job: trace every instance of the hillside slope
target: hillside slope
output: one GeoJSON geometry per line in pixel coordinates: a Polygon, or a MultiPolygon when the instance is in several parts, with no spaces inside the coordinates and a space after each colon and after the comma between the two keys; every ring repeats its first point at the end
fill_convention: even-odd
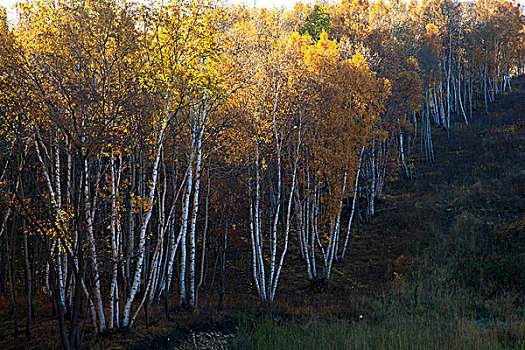
{"type": "MultiPolygon", "coordinates": [[[[282,285],[280,304],[284,310],[304,316],[291,323],[280,320],[252,320],[254,327],[241,332],[233,348],[370,348],[475,349],[524,348],[525,342],[525,77],[514,79],[512,92],[497,97],[490,107],[488,115],[481,110],[476,111],[471,125],[456,124],[448,137],[444,130],[434,130],[435,166],[431,167],[416,163],[416,174],[413,181],[400,179],[390,182],[379,204],[376,217],[369,223],[361,226],[351,245],[351,251],[346,261],[336,263],[333,281],[320,293],[314,294],[306,287],[299,293],[286,287],[298,282],[299,269],[289,268],[282,285]],[[317,315],[323,320],[312,320],[311,314],[317,315]]],[[[414,154],[418,151],[416,139],[414,154]]]]}
{"type": "MultiPolygon", "coordinates": [[[[218,282],[210,294],[202,293],[199,309],[192,314],[177,310],[167,322],[161,305],[150,309],[150,327],[146,328],[141,317],[132,331],[117,333],[95,340],[86,339],[87,348],[153,348],[177,346],[192,348],[220,348],[229,337],[219,335],[236,332],[231,348],[265,348],[269,349],[372,348],[465,348],[472,349],[525,348],[525,77],[514,79],[512,92],[496,97],[488,115],[479,110],[470,126],[457,123],[449,135],[444,130],[433,130],[436,165],[429,167],[416,160],[414,180],[401,178],[390,180],[377,206],[377,215],[368,224],[360,224],[349,245],[349,254],[335,265],[330,283],[312,284],[306,278],[306,267],[298,251],[291,251],[286,259],[275,308],[270,318],[258,308],[249,262],[237,264],[237,260],[250,259],[249,251],[229,252],[224,311],[216,312],[218,282]],[[197,339],[205,339],[207,343],[199,344],[197,339]]],[[[23,342],[27,348],[57,347],[60,339],[53,337],[56,322],[50,314],[35,325],[30,339],[14,339],[8,307],[1,312],[0,348],[19,348],[23,342]]],[[[419,154],[419,141],[416,137],[412,153],[419,154]]],[[[47,306],[42,306],[39,312],[46,313],[47,306]]]]}

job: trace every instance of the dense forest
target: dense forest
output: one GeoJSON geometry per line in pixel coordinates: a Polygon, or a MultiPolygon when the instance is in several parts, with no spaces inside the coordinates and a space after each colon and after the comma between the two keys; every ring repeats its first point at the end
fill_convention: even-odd
{"type": "Polygon", "coordinates": [[[299,258],[302,270],[294,272],[314,286],[330,285],[334,266],[354,258],[347,253],[357,225],[372,221],[388,180],[398,178],[412,179],[418,168],[436,164],[434,132],[445,132],[447,141],[459,126],[467,127],[487,112],[497,96],[511,90],[512,77],[525,73],[525,19],[518,5],[501,0],[462,2],[447,0],[424,0],[420,2],[349,0],[331,6],[298,4],[291,10],[230,6],[211,0],[181,0],[152,5],[114,0],[44,0],[19,3],[17,24],[9,24],[4,10],[0,20],[0,286],[1,302],[14,318],[14,331],[29,336],[38,319],[38,307],[53,309],[64,349],[81,347],[85,332],[102,336],[121,329],[133,328],[139,314],[160,307],[166,314],[199,310],[200,294],[215,295],[218,308],[223,309],[226,288],[245,288],[228,282],[237,271],[249,272],[251,285],[241,293],[256,295],[262,309],[273,310],[289,260],[299,258]]]}

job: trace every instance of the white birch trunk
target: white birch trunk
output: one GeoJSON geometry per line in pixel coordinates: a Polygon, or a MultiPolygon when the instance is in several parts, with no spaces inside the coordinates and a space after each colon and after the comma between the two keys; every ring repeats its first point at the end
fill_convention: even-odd
{"type": "Polygon", "coordinates": [[[190,238],[190,269],[189,273],[190,285],[189,305],[194,308],[195,304],[195,278],[196,264],[195,260],[196,254],[196,225],[199,206],[199,196],[201,173],[202,149],[202,141],[204,124],[200,129],[197,142],[197,155],[196,159],[195,182],[193,198],[193,210],[191,219],[190,238]]]}
{"type": "Polygon", "coordinates": [[[180,293],[180,300],[181,304],[186,304],[186,283],[187,239],[186,237],[187,235],[189,211],[191,192],[193,185],[193,166],[192,164],[194,155],[192,151],[188,168],[188,176],[182,210],[181,227],[180,233],[181,245],[181,260],[180,293]]]}
{"type": "Polygon", "coordinates": [[[161,156],[164,135],[167,125],[167,121],[162,121],[161,130],[160,129],[157,145],[158,147],[153,168],[152,177],[152,183],[148,197],[148,206],[144,220],[140,231],[139,244],[139,257],[135,268],[135,272],[133,281],[130,292],[123,310],[123,318],[122,327],[130,327],[130,317],[131,307],[139,287],[144,264],[146,240],[146,231],[151,218],[158,175],[158,168],[161,156]]]}
{"type": "Polygon", "coordinates": [[[96,246],[95,244],[93,228],[92,209],[90,204],[89,177],[89,171],[87,158],[84,159],[85,185],[84,189],[86,217],[88,230],[87,235],[90,248],[92,266],[95,277],[95,287],[94,296],[95,306],[97,314],[98,328],[99,333],[102,333],[106,331],[106,327],[100,283],[100,277],[97,260],[96,246]]]}
{"type": "Polygon", "coordinates": [[[361,167],[362,159],[364,154],[365,146],[362,146],[358,165],[356,172],[356,177],[354,187],[354,193],[352,203],[352,208],[347,228],[347,231],[345,241],[342,252],[341,259],[344,259],[345,254],[350,235],[351,228],[353,217],[355,212],[357,199],[359,179],[361,167]]]}

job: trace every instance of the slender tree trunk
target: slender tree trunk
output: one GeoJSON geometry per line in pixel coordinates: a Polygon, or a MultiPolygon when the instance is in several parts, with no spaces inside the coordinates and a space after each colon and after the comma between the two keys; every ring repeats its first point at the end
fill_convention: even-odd
{"type": "MultiPolygon", "coordinates": [[[[27,233],[25,219],[21,219],[23,220],[22,229],[23,227],[23,239],[24,257],[26,277],[26,282],[27,304],[27,313],[26,332],[26,336],[30,338],[31,330],[31,318],[33,313],[32,308],[32,279],[30,266],[29,259],[29,254],[28,235],[27,233]]],[[[23,199],[23,193],[22,196],[23,199]]]]}
{"type": "Polygon", "coordinates": [[[487,80],[487,61],[488,59],[487,54],[488,56],[487,49],[488,51],[487,45],[484,45],[484,58],[483,77],[484,100],[485,106],[485,111],[488,115],[488,105],[487,80]]]}
{"type": "Polygon", "coordinates": [[[156,190],[156,186],[158,177],[158,169],[161,156],[165,130],[166,130],[166,121],[163,121],[160,129],[157,145],[157,149],[152,174],[152,182],[148,198],[148,207],[142,225],[140,232],[139,245],[139,257],[135,269],[135,273],[133,283],[130,292],[123,310],[123,320],[122,325],[125,329],[130,326],[130,317],[131,307],[139,287],[144,265],[146,242],[146,231],[152,214],[154,198],[156,190]]]}
{"type": "Polygon", "coordinates": [[[365,146],[362,146],[358,165],[356,172],[356,178],[354,186],[354,193],[352,203],[352,208],[348,223],[346,236],[341,257],[341,259],[344,259],[345,254],[350,235],[351,226],[356,207],[359,179],[360,173],[362,160],[364,154],[365,146]]]}
{"type": "Polygon", "coordinates": [[[193,209],[191,221],[190,238],[190,269],[189,273],[190,283],[190,291],[189,306],[194,309],[195,305],[195,280],[196,260],[195,262],[196,254],[196,232],[197,218],[199,206],[199,195],[201,175],[202,147],[202,132],[201,130],[197,144],[197,154],[195,176],[195,181],[193,199],[193,209]]]}
{"type": "Polygon", "coordinates": [[[15,279],[15,275],[14,242],[14,225],[12,229],[12,233],[11,242],[7,242],[8,264],[8,272],[10,283],[10,289],[12,309],[13,314],[14,328],[14,333],[16,339],[19,335],[19,325],[16,299],[15,295],[16,295],[15,285],[16,287],[15,279]]]}
{"type": "Polygon", "coordinates": [[[92,210],[90,201],[89,182],[89,170],[87,157],[84,161],[85,183],[84,190],[86,208],[85,209],[87,224],[88,244],[89,242],[91,256],[90,257],[95,279],[94,283],[95,287],[94,297],[96,310],[98,318],[98,332],[102,333],[106,331],[106,327],[103,303],[101,292],[101,287],[99,270],[97,260],[97,254],[94,236],[92,210]]]}
{"type": "Polygon", "coordinates": [[[205,223],[203,232],[202,245],[201,261],[199,282],[198,283],[195,292],[195,305],[197,308],[198,304],[199,291],[203,284],[205,271],[206,251],[206,246],[208,227],[209,219],[208,214],[209,216],[209,207],[210,185],[210,172],[209,174],[211,163],[211,155],[209,155],[209,158],[207,172],[207,191],[205,201],[205,223]]]}

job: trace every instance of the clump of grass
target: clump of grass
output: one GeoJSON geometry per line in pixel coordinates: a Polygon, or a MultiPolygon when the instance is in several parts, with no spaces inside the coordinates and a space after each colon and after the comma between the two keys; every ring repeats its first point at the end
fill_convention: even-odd
{"type": "Polygon", "coordinates": [[[257,320],[254,324],[242,323],[235,337],[229,345],[229,349],[381,349],[521,349],[525,349],[524,323],[512,322],[512,328],[506,323],[493,323],[489,321],[442,315],[438,310],[430,311],[422,307],[413,307],[397,302],[390,305],[383,305],[369,320],[366,315],[360,322],[350,322],[346,320],[325,320],[314,317],[308,320],[297,320],[290,322],[284,322],[267,317],[257,320]]]}
{"type": "MultiPolygon", "coordinates": [[[[374,305],[372,313],[359,316],[358,321],[351,321],[340,319],[323,319],[315,316],[308,319],[283,320],[269,316],[256,319],[242,319],[235,337],[229,345],[229,349],[461,349],[525,349],[525,319],[523,314],[512,313],[508,315],[494,314],[487,312],[494,306],[487,304],[484,310],[476,299],[471,299],[467,293],[454,292],[434,287],[413,288],[412,284],[401,281],[399,288],[393,288],[392,292],[374,305]]],[[[511,300],[500,299],[497,303],[500,308],[509,310],[515,303],[511,300]]]]}

